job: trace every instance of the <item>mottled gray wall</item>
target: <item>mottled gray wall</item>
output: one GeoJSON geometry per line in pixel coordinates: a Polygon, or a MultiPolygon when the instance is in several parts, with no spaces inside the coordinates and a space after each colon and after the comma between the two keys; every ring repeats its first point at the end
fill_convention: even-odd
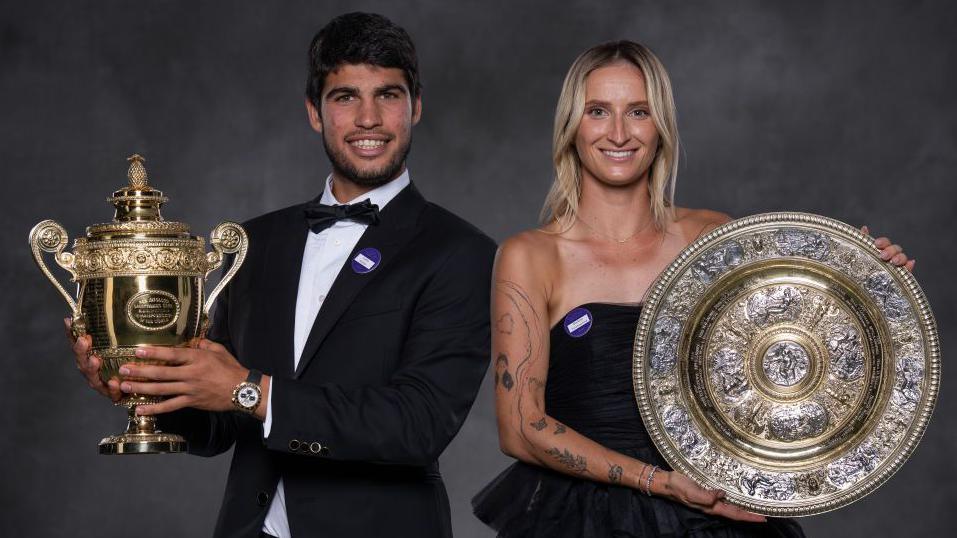
{"type": "MultiPolygon", "coordinates": [[[[306,47],[313,33],[333,15],[355,9],[383,12],[408,29],[418,45],[425,88],[423,121],[416,129],[410,171],[425,195],[465,217],[499,240],[532,224],[550,181],[549,152],[552,115],[563,74],[579,50],[604,39],[631,38],[653,46],[670,70],[676,90],[685,155],[678,187],[681,205],[715,208],[738,216],[771,210],[802,210],[824,214],[893,236],[917,259],[917,274],[936,311],[946,354],[954,335],[956,293],[951,281],[957,259],[953,237],[957,132],[955,9],[949,2],[691,2],[599,1],[518,5],[433,0],[417,2],[181,2],[5,1],[0,16],[0,161],[3,181],[2,274],[3,376],[0,433],[3,473],[0,485],[1,535],[42,536],[207,536],[212,528],[229,462],[226,456],[210,460],[183,456],[112,458],[96,456],[95,441],[120,427],[123,414],[87,389],[75,371],[59,325],[66,306],[32,264],[25,241],[30,226],[44,218],[56,218],[74,234],[111,214],[103,198],[125,182],[125,156],[135,151],[146,154],[152,179],[172,198],[166,214],[203,232],[223,218],[240,220],[314,196],[328,166],[318,141],[304,119],[302,92],[306,47]]],[[[946,528],[957,492],[956,405],[948,377],[928,433],[911,461],[879,491],[844,510],[805,520],[810,535],[877,536],[925,535],[946,528]]],[[[489,387],[485,387],[465,427],[442,459],[458,537],[491,536],[470,513],[469,497],[509,462],[498,452],[489,387]]]]}

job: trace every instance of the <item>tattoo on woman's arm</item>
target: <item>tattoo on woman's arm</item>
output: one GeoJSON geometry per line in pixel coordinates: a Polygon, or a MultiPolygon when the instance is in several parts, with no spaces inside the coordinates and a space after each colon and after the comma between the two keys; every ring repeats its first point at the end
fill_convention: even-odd
{"type": "Polygon", "coordinates": [[[510,391],[514,385],[514,381],[508,369],[509,363],[507,355],[504,353],[500,353],[496,359],[495,368],[495,383],[496,387],[499,383],[508,391],[510,391]]]}
{"type": "Polygon", "coordinates": [[[587,461],[585,457],[581,455],[577,455],[571,452],[567,449],[561,450],[555,447],[552,447],[545,452],[554,458],[563,465],[573,472],[579,474],[584,473],[587,469],[587,461]]]}
{"type": "Polygon", "coordinates": [[[514,327],[514,320],[510,314],[506,313],[499,318],[496,323],[496,330],[500,333],[504,334],[511,335],[514,327]]]}
{"type": "Polygon", "coordinates": [[[609,464],[610,468],[608,472],[608,476],[610,483],[615,484],[620,484],[623,470],[621,466],[616,464],[609,464]]]}
{"type": "Polygon", "coordinates": [[[544,416],[541,419],[535,422],[530,423],[530,425],[538,431],[540,431],[544,430],[547,426],[546,420],[544,416]]]}
{"type": "Polygon", "coordinates": [[[528,293],[516,283],[506,280],[496,280],[495,291],[503,300],[502,306],[508,311],[501,315],[496,322],[496,331],[509,342],[511,352],[521,354],[517,358],[513,355],[514,362],[512,371],[506,367],[500,375],[500,381],[507,391],[511,391],[511,386],[519,386],[513,406],[519,417],[519,433],[528,444],[532,445],[526,429],[529,425],[536,426],[540,421],[531,421],[525,416],[527,398],[533,391],[544,389],[544,382],[534,378],[530,379],[533,363],[543,357],[535,351],[541,350],[541,319],[534,307],[528,293]]]}
{"type": "Polygon", "coordinates": [[[514,382],[510,373],[506,370],[503,374],[502,379],[502,385],[506,390],[510,391],[514,385],[514,382]]]}
{"type": "Polygon", "coordinates": [[[566,432],[566,426],[561,423],[557,422],[555,423],[556,425],[555,430],[552,434],[557,435],[562,434],[566,432]]]}

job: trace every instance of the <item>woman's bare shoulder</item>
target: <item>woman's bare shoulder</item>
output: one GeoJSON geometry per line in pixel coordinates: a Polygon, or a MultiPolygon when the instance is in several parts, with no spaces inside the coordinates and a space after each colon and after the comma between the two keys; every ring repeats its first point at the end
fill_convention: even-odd
{"type": "Polygon", "coordinates": [[[675,224],[677,232],[690,241],[732,220],[730,216],[722,212],[706,209],[676,208],[675,213],[675,224]]]}
{"type": "Polygon", "coordinates": [[[507,260],[511,262],[521,262],[536,265],[552,261],[557,254],[557,248],[556,243],[559,237],[554,233],[538,228],[524,231],[507,238],[500,246],[498,256],[500,260],[507,260]]]}
{"type": "Polygon", "coordinates": [[[524,286],[542,290],[547,294],[557,266],[557,243],[559,239],[557,235],[541,229],[532,229],[517,234],[508,238],[500,245],[496,259],[495,280],[507,280],[520,283],[524,286]]]}

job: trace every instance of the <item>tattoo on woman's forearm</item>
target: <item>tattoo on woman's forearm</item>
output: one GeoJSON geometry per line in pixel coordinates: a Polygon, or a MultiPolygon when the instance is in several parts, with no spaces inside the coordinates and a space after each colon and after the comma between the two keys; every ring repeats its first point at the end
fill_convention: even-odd
{"type": "Polygon", "coordinates": [[[621,466],[616,464],[609,464],[610,468],[608,472],[608,476],[610,483],[615,484],[620,484],[623,470],[621,466]]]}
{"type": "Polygon", "coordinates": [[[500,353],[496,359],[495,366],[495,377],[494,381],[496,386],[500,384],[509,392],[515,384],[511,374],[508,369],[509,363],[507,355],[504,353],[500,353]]]}
{"type": "Polygon", "coordinates": [[[556,426],[555,428],[554,435],[557,435],[562,434],[566,432],[566,427],[563,423],[555,422],[556,426]]]}
{"type": "Polygon", "coordinates": [[[502,376],[502,386],[508,391],[510,391],[514,385],[513,379],[510,373],[506,370],[502,376]]]}
{"type": "Polygon", "coordinates": [[[499,318],[496,323],[496,329],[499,333],[511,335],[514,327],[514,320],[510,313],[506,313],[499,318]]]}
{"type": "Polygon", "coordinates": [[[547,426],[546,420],[544,416],[541,419],[535,422],[531,422],[530,425],[538,431],[540,431],[544,430],[547,426]]]}
{"type": "Polygon", "coordinates": [[[564,466],[573,472],[579,474],[584,473],[587,469],[587,461],[585,457],[581,455],[577,455],[571,452],[567,449],[561,450],[555,447],[552,447],[546,451],[547,454],[555,459],[564,466]]]}

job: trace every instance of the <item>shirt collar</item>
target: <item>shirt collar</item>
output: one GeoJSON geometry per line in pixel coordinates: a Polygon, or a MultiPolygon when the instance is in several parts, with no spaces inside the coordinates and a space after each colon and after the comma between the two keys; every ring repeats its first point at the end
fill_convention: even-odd
{"type": "Polygon", "coordinates": [[[401,175],[385,184],[378,187],[347,202],[341,202],[336,199],[331,190],[332,174],[327,177],[322,195],[320,201],[322,204],[331,205],[352,204],[363,200],[368,199],[381,210],[403,189],[410,184],[410,176],[407,168],[401,175]]]}

